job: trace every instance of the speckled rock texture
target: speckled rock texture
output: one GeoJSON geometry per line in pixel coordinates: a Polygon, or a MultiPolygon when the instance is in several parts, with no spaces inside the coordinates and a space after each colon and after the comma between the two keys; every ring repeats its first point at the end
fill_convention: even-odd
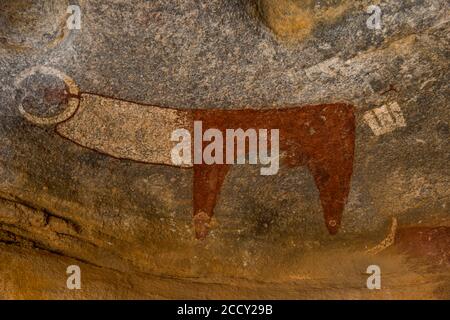
{"type": "MultiPolygon", "coordinates": [[[[52,1],[6,0],[0,1],[0,299],[202,298],[379,299],[450,299],[450,292],[449,63],[449,3],[444,0],[373,1],[293,0],[135,0],[52,1]],[[32,76],[22,85],[33,94],[26,96],[16,82],[23,71],[36,66],[47,66],[59,70],[74,80],[79,91],[123,102],[121,112],[107,113],[108,104],[102,109],[115,125],[136,126],[139,122],[139,105],[175,108],[183,112],[201,109],[275,109],[341,102],[355,106],[356,138],[351,187],[339,232],[331,236],[324,225],[319,193],[307,167],[281,168],[276,176],[260,176],[258,166],[244,165],[231,167],[219,195],[209,235],[203,240],[196,240],[192,223],[193,170],[123,159],[89,149],[56,133],[54,125],[41,125],[28,121],[19,110],[19,104],[32,114],[49,117],[64,110],[64,82],[44,74],[32,76]],[[393,117],[391,105],[398,105],[404,124],[377,136],[373,127],[383,126],[383,119],[393,117]],[[82,290],[66,289],[68,265],[79,265],[82,273],[82,290]],[[368,290],[366,268],[377,264],[382,270],[382,289],[368,290]],[[69,30],[66,25],[68,4],[81,7],[81,30],[69,30]],[[370,4],[381,8],[381,29],[370,29],[367,24],[370,4]],[[133,103],[129,118],[124,107],[133,103]]],[[[96,121],[88,124],[78,123],[72,132],[93,132],[96,121]]],[[[116,132],[105,140],[110,147],[127,139],[116,132]]],[[[149,117],[155,121],[143,129],[149,136],[159,117],[149,117]]],[[[93,136],[107,133],[109,128],[97,128],[93,136]]]]}

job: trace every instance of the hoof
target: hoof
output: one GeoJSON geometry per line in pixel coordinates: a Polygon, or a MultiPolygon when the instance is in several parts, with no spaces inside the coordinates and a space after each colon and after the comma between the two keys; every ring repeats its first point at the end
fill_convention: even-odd
{"type": "Polygon", "coordinates": [[[211,219],[206,212],[200,211],[195,215],[193,219],[196,238],[200,240],[204,240],[208,234],[209,232],[211,219]]]}

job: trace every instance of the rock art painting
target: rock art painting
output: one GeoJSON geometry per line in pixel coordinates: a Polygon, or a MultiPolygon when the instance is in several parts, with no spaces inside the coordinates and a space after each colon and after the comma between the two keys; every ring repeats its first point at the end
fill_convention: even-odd
{"type": "MultiPolygon", "coordinates": [[[[179,128],[187,128],[192,131],[194,121],[202,121],[204,130],[211,129],[222,130],[260,128],[280,130],[280,151],[283,155],[283,162],[288,166],[307,166],[314,178],[315,183],[319,192],[326,226],[330,234],[336,234],[340,226],[342,215],[349,191],[353,167],[355,136],[355,119],[353,106],[342,103],[260,110],[251,109],[235,110],[195,110],[191,111],[140,104],[88,93],[79,93],[71,79],[60,72],[50,68],[34,68],[23,73],[27,75],[40,70],[59,77],[74,89],[69,93],[71,101],[68,105],[69,115],[64,117],[54,116],[55,132],[79,145],[116,158],[136,161],[150,164],[173,165],[170,155],[173,144],[170,139],[171,133],[179,128]]],[[[210,220],[230,164],[193,164],[193,199],[194,225],[197,238],[202,239],[206,237],[210,220]]],[[[22,112],[29,120],[38,124],[44,124],[52,120],[34,117],[21,108],[22,112]]],[[[70,99],[66,97],[59,97],[65,102],[70,99]]],[[[23,76],[18,79],[18,84],[23,81],[23,76]]]]}
{"type": "MultiPolygon", "coordinates": [[[[290,299],[291,315],[305,310],[294,301],[305,299],[335,300],[450,299],[450,133],[449,80],[450,9],[447,0],[150,0],[0,0],[0,299],[187,299],[170,312],[182,318],[215,318],[215,309],[197,308],[191,300],[290,299]]],[[[277,316],[281,309],[267,302],[260,304],[261,317],[277,316]]],[[[226,304],[225,312],[246,312],[246,304],[226,304]]]]}

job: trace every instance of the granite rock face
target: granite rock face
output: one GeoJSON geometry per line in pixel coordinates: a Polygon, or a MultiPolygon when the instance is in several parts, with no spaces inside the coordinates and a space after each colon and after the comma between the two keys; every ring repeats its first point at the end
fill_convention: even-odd
{"type": "MultiPolygon", "coordinates": [[[[377,1],[250,0],[170,1],[47,1],[7,0],[0,5],[0,298],[439,298],[450,299],[449,122],[449,6],[447,0],[377,1]],[[344,102],[355,107],[355,148],[351,187],[338,234],[328,234],[315,181],[306,167],[282,167],[276,176],[260,176],[258,166],[248,165],[233,166],[224,181],[206,239],[196,240],[192,222],[193,170],[115,157],[86,147],[58,134],[54,124],[37,124],[26,119],[18,106],[39,117],[52,117],[62,113],[73,98],[66,83],[51,75],[39,74],[28,76],[19,87],[17,81],[25,70],[41,65],[60,71],[71,78],[80,92],[134,104],[130,111],[114,112],[113,105],[105,104],[101,115],[117,125],[137,126],[140,107],[156,106],[188,113],[199,109],[235,110],[246,109],[269,110],[344,102]],[[367,290],[365,273],[369,265],[378,265],[382,271],[382,290],[367,290]],[[71,265],[81,266],[82,290],[68,290],[66,268],[71,265]],[[81,30],[67,29],[67,5],[78,5],[81,10],[81,30]],[[368,8],[376,4],[381,11],[380,29],[370,28],[368,8]]],[[[122,143],[124,138],[116,133],[107,144],[122,143]]],[[[143,138],[136,133],[133,142],[143,138]]]]}

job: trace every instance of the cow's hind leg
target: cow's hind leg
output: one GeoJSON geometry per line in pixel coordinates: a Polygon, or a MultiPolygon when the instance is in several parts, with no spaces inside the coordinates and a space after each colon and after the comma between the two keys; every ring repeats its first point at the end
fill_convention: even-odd
{"type": "Polygon", "coordinates": [[[329,115],[328,119],[333,120],[333,115],[335,118],[335,126],[331,126],[326,130],[321,144],[316,146],[308,162],[308,166],[313,176],[320,195],[326,226],[330,234],[336,234],[341,224],[342,215],[349,192],[353,168],[355,136],[354,131],[355,126],[353,112],[351,108],[343,108],[337,118],[334,113],[329,115]]]}
{"type": "Polygon", "coordinates": [[[350,183],[350,176],[349,171],[343,168],[348,167],[348,163],[339,159],[327,159],[335,164],[331,164],[325,161],[315,162],[313,161],[310,165],[310,171],[312,172],[315,182],[320,194],[320,199],[324,214],[326,226],[330,234],[336,234],[341,224],[342,215],[349,191],[350,183]]]}
{"type": "Polygon", "coordinates": [[[229,167],[228,165],[218,165],[214,164],[212,165],[200,164],[194,166],[193,191],[194,213],[193,219],[196,237],[198,239],[204,239],[208,233],[209,229],[209,225],[219,193],[229,167]]]}

